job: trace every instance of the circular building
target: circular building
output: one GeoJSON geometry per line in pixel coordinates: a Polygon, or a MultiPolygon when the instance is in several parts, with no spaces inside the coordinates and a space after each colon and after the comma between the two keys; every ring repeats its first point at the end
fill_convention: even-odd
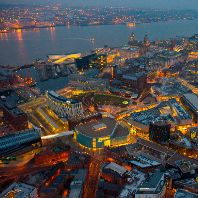
{"type": "Polygon", "coordinates": [[[113,118],[108,117],[104,117],[100,119],[95,119],[85,123],[82,123],[75,127],[75,131],[74,136],[78,143],[86,147],[91,148],[102,148],[106,146],[115,146],[127,143],[128,142],[130,137],[130,133],[128,129],[120,124],[113,118]]]}

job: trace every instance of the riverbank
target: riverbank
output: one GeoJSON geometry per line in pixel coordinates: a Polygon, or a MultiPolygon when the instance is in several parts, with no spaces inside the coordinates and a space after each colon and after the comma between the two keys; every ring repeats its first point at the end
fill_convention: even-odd
{"type": "Polygon", "coordinates": [[[155,23],[140,24],[135,27],[130,28],[125,25],[112,25],[90,26],[82,26],[66,27],[44,28],[39,31],[26,31],[12,32],[8,34],[0,34],[0,65],[19,65],[32,64],[33,61],[38,58],[45,59],[47,54],[67,54],[67,52],[83,52],[92,50],[99,47],[104,47],[105,44],[112,47],[121,46],[127,44],[129,35],[134,32],[138,40],[142,40],[145,34],[149,34],[150,40],[163,40],[171,38],[175,38],[178,36],[191,36],[198,32],[198,19],[194,20],[170,21],[155,23]],[[94,38],[94,42],[90,42],[90,38],[94,38]]]}
{"type": "Polygon", "coordinates": [[[174,19],[154,21],[142,22],[134,22],[134,25],[127,25],[131,23],[124,23],[116,24],[112,23],[102,24],[104,23],[98,24],[78,24],[80,25],[73,24],[68,26],[67,24],[62,24],[51,26],[29,27],[12,28],[4,30],[0,30],[0,34],[6,34],[19,31],[21,30],[24,31],[38,31],[42,29],[56,28],[59,27],[82,27],[99,26],[109,26],[125,25],[130,28],[133,28],[137,26],[137,25],[144,24],[158,23],[163,22],[180,21],[188,21],[195,20],[198,18],[193,18],[191,19],[184,19],[180,20],[174,19]]]}

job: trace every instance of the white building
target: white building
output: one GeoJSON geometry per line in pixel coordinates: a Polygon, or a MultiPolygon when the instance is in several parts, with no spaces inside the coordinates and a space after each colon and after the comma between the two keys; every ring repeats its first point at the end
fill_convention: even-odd
{"type": "Polygon", "coordinates": [[[160,172],[156,172],[148,178],[139,186],[138,190],[135,195],[135,198],[163,198],[165,194],[166,190],[165,180],[164,177],[164,173],[160,172]]]}
{"type": "Polygon", "coordinates": [[[72,117],[83,113],[83,109],[82,102],[80,102],[76,100],[66,98],[57,94],[57,93],[53,91],[49,91],[45,93],[47,94],[46,95],[49,108],[53,110],[58,116],[63,117],[72,117]]]}
{"type": "Polygon", "coordinates": [[[23,183],[17,183],[15,182],[11,184],[8,188],[3,191],[0,195],[1,198],[7,198],[11,197],[18,198],[38,198],[38,195],[37,188],[34,187],[23,183]]]}

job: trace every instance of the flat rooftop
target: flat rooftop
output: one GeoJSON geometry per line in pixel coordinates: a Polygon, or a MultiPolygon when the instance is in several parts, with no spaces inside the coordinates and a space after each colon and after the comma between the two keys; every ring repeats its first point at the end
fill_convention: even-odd
{"type": "Polygon", "coordinates": [[[172,123],[177,124],[179,119],[179,121],[184,120],[190,121],[192,119],[189,113],[173,98],[174,99],[170,99],[167,101],[163,101],[155,107],[150,109],[132,113],[129,119],[129,123],[131,120],[131,122],[135,121],[136,122],[144,125],[147,126],[152,122],[158,122],[162,120],[167,122],[168,123],[172,123]]]}
{"type": "Polygon", "coordinates": [[[108,164],[103,168],[105,169],[109,169],[117,173],[121,176],[123,176],[127,171],[128,170],[124,168],[124,167],[117,164],[113,162],[112,162],[108,164]]]}
{"type": "Polygon", "coordinates": [[[146,76],[146,74],[142,72],[138,72],[140,73],[131,73],[123,75],[123,79],[130,80],[136,80],[141,77],[146,76]]]}
{"type": "Polygon", "coordinates": [[[177,153],[176,153],[168,159],[167,163],[175,167],[178,167],[182,172],[183,173],[189,173],[193,170],[198,168],[198,160],[191,158],[186,157],[177,153]]]}
{"type": "Polygon", "coordinates": [[[196,194],[186,191],[182,189],[178,189],[174,197],[175,198],[198,198],[198,194],[196,194]]]}
{"type": "Polygon", "coordinates": [[[1,100],[0,101],[0,107],[4,108],[12,114],[12,115],[17,116],[25,114],[22,110],[17,107],[17,104],[15,100],[10,97],[8,97],[5,101],[1,100]]]}
{"type": "Polygon", "coordinates": [[[148,178],[144,181],[140,187],[140,190],[149,189],[147,190],[152,189],[156,189],[158,186],[160,181],[163,176],[164,173],[160,172],[156,172],[154,173],[148,178]]]}
{"type": "Polygon", "coordinates": [[[162,164],[145,156],[141,155],[140,155],[138,156],[133,160],[129,161],[131,164],[138,166],[142,168],[147,168],[157,166],[162,164]]]}
{"type": "Polygon", "coordinates": [[[187,94],[183,94],[184,98],[194,107],[197,112],[198,112],[198,99],[197,95],[188,93],[187,94]]]}
{"type": "Polygon", "coordinates": [[[123,127],[124,126],[118,125],[115,131],[114,132],[113,136],[111,137],[115,138],[125,136],[127,136],[129,133],[128,129],[123,127]]]}
{"type": "Polygon", "coordinates": [[[15,183],[15,182],[11,184],[7,189],[2,192],[2,194],[0,194],[0,197],[9,197],[22,198],[29,197],[29,196],[35,189],[35,188],[31,186],[24,183],[15,183]]]}
{"type": "Polygon", "coordinates": [[[172,156],[173,156],[175,152],[172,150],[165,148],[167,147],[162,146],[159,144],[146,140],[139,138],[138,137],[137,143],[149,148],[153,149],[154,150],[165,154],[171,157],[172,156]]]}
{"type": "Polygon", "coordinates": [[[90,121],[86,123],[82,123],[77,126],[76,125],[76,130],[80,133],[88,137],[95,138],[104,137],[113,135],[113,137],[121,136],[125,136],[129,133],[127,128],[125,128],[118,124],[114,118],[104,117],[106,118],[98,119],[99,120],[95,119],[90,121]]]}

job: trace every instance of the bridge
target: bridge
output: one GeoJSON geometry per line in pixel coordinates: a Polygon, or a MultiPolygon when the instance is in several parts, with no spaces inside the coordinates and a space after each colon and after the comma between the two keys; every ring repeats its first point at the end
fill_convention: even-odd
{"type": "Polygon", "coordinates": [[[49,135],[41,137],[42,141],[43,140],[53,139],[61,137],[69,136],[74,134],[74,131],[65,131],[67,132],[56,133],[58,134],[49,135]]]}

